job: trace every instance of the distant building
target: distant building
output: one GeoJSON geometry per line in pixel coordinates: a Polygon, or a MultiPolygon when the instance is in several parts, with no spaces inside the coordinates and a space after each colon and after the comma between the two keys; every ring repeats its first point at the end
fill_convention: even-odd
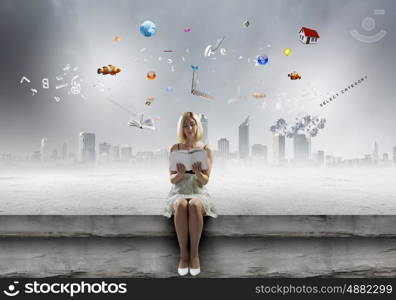
{"type": "Polygon", "coordinates": [[[68,158],[74,162],[77,162],[78,158],[77,158],[75,153],[71,152],[68,153],[68,158]]]}
{"type": "Polygon", "coordinates": [[[318,162],[320,165],[324,165],[325,161],[325,152],[323,150],[319,150],[317,153],[317,156],[318,162]]]}
{"type": "Polygon", "coordinates": [[[331,166],[329,165],[334,165],[335,161],[335,160],[334,156],[329,155],[325,155],[325,161],[326,165],[331,166]]]}
{"type": "Polygon", "coordinates": [[[384,162],[388,162],[389,160],[389,154],[387,153],[383,153],[383,160],[384,162]]]}
{"type": "Polygon", "coordinates": [[[110,160],[110,155],[111,145],[108,143],[104,142],[99,144],[99,158],[100,162],[109,162],[110,160]]]}
{"type": "Polygon", "coordinates": [[[34,151],[31,156],[31,161],[37,162],[41,160],[41,151],[39,150],[35,151],[34,151]]]}
{"type": "Polygon", "coordinates": [[[106,154],[104,155],[110,156],[111,145],[108,143],[104,142],[99,144],[99,155],[101,155],[106,154]]]}
{"type": "Polygon", "coordinates": [[[86,163],[90,163],[95,162],[96,158],[95,143],[95,135],[96,134],[92,133],[81,132],[79,136],[79,158],[81,162],[86,163]]]}
{"type": "Polygon", "coordinates": [[[126,162],[130,161],[132,158],[132,147],[127,145],[123,146],[122,146],[120,150],[121,154],[121,161],[126,162]]]}
{"type": "Polygon", "coordinates": [[[229,159],[238,159],[239,155],[239,153],[237,152],[230,152],[229,155],[229,159]]]}
{"type": "Polygon", "coordinates": [[[374,161],[378,161],[379,159],[379,149],[378,144],[375,140],[372,145],[372,158],[374,161]]]}
{"type": "Polygon", "coordinates": [[[321,150],[320,150],[315,153],[314,154],[313,160],[316,165],[319,166],[323,166],[325,163],[325,152],[321,150]]]}
{"type": "Polygon", "coordinates": [[[396,146],[394,146],[393,149],[393,163],[396,164],[396,146]]]}
{"type": "MultiPolygon", "coordinates": [[[[2,153],[0,156],[0,162],[2,161],[3,163],[8,164],[12,163],[13,158],[11,153],[7,152],[9,153],[2,153]]],[[[40,158],[40,157],[39,155],[39,160],[40,158]]],[[[38,153],[40,154],[40,152],[38,153]]]]}
{"type": "Polygon", "coordinates": [[[311,137],[304,134],[296,134],[293,139],[294,143],[294,162],[299,163],[306,163],[310,160],[311,152],[311,137]]]}
{"type": "Polygon", "coordinates": [[[252,149],[251,153],[253,157],[265,159],[263,160],[267,161],[267,155],[268,153],[267,146],[260,144],[254,144],[253,146],[252,144],[252,149]]]}
{"type": "Polygon", "coordinates": [[[68,158],[68,149],[67,144],[65,141],[62,145],[62,158],[63,160],[67,160],[68,158]]]}
{"type": "Polygon", "coordinates": [[[47,145],[48,143],[47,138],[42,138],[41,142],[40,153],[41,161],[45,161],[48,160],[48,145],[47,145]]]}
{"type": "Polygon", "coordinates": [[[136,161],[138,162],[142,162],[147,163],[152,162],[154,157],[154,153],[150,151],[140,151],[142,152],[137,152],[136,157],[136,161]]]}
{"type": "Polygon", "coordinates": [[[154,157],[155,161],[160,162],[168,162],[169,157],[169,153],[167,149],[160,149],[156,151],[155,150],[154,157]]]}
{"type": "Polygon", "coordinates": [[[120,161],[120,148],[117,144],[117,146],[113,146],[112,149],[112,159],[115,163],[116,162],[120,161]]]}
{"type": "Polygon", "coordinates": [[[368,165],[372,164],[372,155],[370,154],[365,154],[363,159],[362,162],[363,165],[368,165]]]}
{"type": "Polygon", "coordinates": [[[53,149],[51,153],[50,159],[53,160],[58,160],[58,151],[57,149],[53,149]]]}
{"type": "Polygon", "coordinates": [[[276,164],[283,164],[285,161],[285,137],[284,135],[274,134],[273,139],[273,163],[276,164]]]}
{"type": "Polygon", "coordinates": [[[209,139],[208,138],[208,118],[203,114],[201,114],[201,116],[200,120],[202,124],[203,130],[203,135],[202,142],[205,144],[207,144],[209,139]]]}
{"type": "Polygon", "coordinates": [[[240,123],[239,130],[239,157],[243,159],[248,158],[249,156],[250,145],[249,142],[249,115],[241,125],[240,123]]]}
{"type": "Polygon", "coordinates": [[[226,139],[226,138],[222,138],[218,140],[218,154],[220,157],[228,159],[229,157],[230,150],[229,149],[229,140],[226,139]]]}

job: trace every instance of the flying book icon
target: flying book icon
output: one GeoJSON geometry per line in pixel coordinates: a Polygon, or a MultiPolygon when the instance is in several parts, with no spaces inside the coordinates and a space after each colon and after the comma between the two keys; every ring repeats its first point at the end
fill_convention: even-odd
{"type": "Polygon", "coordinates": [[[195,70],[193,70],[192,85],[191,90],[191,94],[208,99],[212,100],[215,99],[211,96],[203,92],[196,89],[197,81],[195,77],[195,70]]]}
{"type": "Polygon", "coordinates": [[[138,114],[138,116],[136,119],[132,119],[132,120],[128,122],[128,125],[132,127],[136,127],[142,129],[148,129],[155,130],[154,123],[152,119],[148,116],[146,116],[142,113],[143,114],[138,114]]]}

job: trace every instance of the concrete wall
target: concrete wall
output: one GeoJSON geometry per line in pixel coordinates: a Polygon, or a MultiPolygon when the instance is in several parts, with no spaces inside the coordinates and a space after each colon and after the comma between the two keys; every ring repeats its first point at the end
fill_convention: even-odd
{"type": "MultiPolygon", "coordinates": [[[[281,276],[298,277],[315,276],[360,277],[372,276],[381,277],[396,276],[396,216],[219,216],[219,219],[205,218],[205,227],[200,246],[201,270],[200,277],[276,277],[281,276]]],[[[65,276],[70,277],[168,277],[177,276],[178,246],[171,219],[157,216],[0,216],[0,277],[24,276],[29,277],[65,276]]]]}

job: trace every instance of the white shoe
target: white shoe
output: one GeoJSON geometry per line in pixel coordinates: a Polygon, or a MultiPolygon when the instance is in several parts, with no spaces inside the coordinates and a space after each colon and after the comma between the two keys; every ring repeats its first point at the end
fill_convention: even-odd
{"type": "Polygon", "coordinates": [[[193,276],[195,276],[199,274],[200,272],[200,268],[195,268],[197,269],[191,268],[190,269],[190,274],[193,276]]]}
{"type": "Polygon", "coordinates": [[[188,267],[186,268],[178,268],[178,273],[180,276],[184,276],[188,274],[189,269],[188,267]]]}

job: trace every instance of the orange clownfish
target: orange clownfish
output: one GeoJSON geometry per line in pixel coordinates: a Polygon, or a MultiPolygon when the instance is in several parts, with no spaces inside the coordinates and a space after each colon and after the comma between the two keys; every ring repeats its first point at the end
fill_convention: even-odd
{"type": "Polygon", "coordinates": [[[115,75],[121,71],[121,69],[112,65],[107,65],[109,66],[103,66],[102,68],[98,68],[97,73],[100,74],[106,75],[108,74],[115,75]]]}

